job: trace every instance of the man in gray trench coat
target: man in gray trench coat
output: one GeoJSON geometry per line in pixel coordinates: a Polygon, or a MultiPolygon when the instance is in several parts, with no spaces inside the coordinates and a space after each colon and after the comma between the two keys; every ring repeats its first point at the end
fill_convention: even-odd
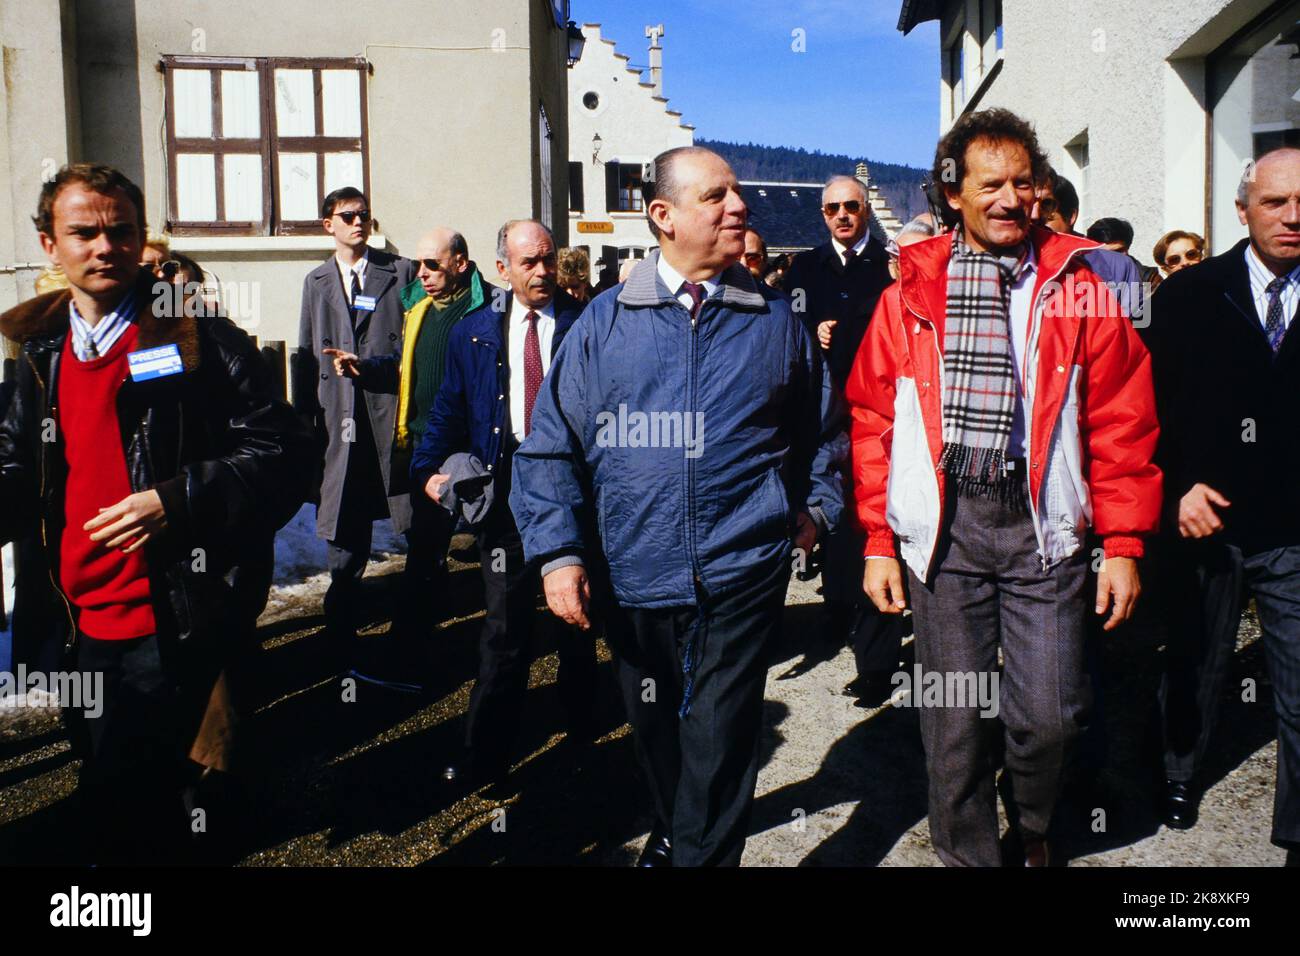
{"type": "Polygon", "coordinates": [[[410,526],[411,508],[408,493],[389,496],[391,455],[397,397],[358,389],[354,379],[337,377],[322,354],[324,349],[339,348],[365,358],[381,355],[400,356],[403,313],[400,292],[416,275],[414,262],[367,246],[372,221],[366,196],[353,187],[346,187],[327,194],[322,205],[323,228],[335,239],[335,254],[307,275],[304,283],[295,374],[294,406],[314,422],[324,456],[317,515],[317,534],[328,542],[328,566],[332,579],[323,603],[327,631],[344,649],[351,647],[355,632],[354,610],[360,582],[370,553],[373,521],[391,517],[396,532],[405,532],[410,526]]]}

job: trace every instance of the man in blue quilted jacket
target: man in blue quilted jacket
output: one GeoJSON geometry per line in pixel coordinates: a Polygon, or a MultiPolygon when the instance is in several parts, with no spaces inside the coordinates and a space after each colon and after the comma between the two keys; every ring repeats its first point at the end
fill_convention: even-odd
{"type": "Polygon", "coordinates": [[[816,346],[781,295],[755,281],[741,264],[747,212],[731,167],[709,149],[673,148],[655,159],[646,216],[662,248],[635,267],[627,281],[594,299],[566,337],[539,392],[529,435],[515,455],[510,501],[529,560],[540,561],[548,605],[562,619],[586,629],[600,607],[633,732],[637,756],[653,797],[656,820],[639,865],[737,865],[741,859],[757,773],[766,652],[778,633],[793,555],[798,562],[841,509],[831,391],[816,346]]]}

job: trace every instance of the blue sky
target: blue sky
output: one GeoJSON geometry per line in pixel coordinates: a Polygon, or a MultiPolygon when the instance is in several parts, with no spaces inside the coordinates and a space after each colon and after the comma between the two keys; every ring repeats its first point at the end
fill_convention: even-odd
{"type": "Polygon", "coordinates": [[[671,104],[702,138],[802,147],[928,167],[938,134],[939,63],[937,22],[922,24],[905,37],[895,29],[901,0],[656,0],[652,4],[627,0],[571,0],[571,15],[576,22],[597,22],[635,67],[648,65],[646,24],[665,24],[664,85],[671,104]],[[807,51],[794,53],[792,32],[803,29],[807,51]]]}

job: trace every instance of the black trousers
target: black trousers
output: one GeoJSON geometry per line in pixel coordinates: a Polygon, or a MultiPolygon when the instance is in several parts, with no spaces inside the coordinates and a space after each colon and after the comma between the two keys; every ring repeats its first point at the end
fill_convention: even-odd
{"type": "Polygon", "coordinates": [[[1170,780],[1191,781],[1202,763],[1213,730],[1235,648],[1245,589],[1255,598],[1278,721],[1278,753],[1272,839],[1281,846],[1300,847],[1300,545],[1245,555],[1236,547],[1214,541],[1172,544],[1166,550],[1164,589],[1171,621],[1160,700],[1164,718],[1165,770],[1170,780]]]}
{"type": "Polygon", "coordinates": [[[185,858],[189,848],[189,822],[182,796],[191,765],[186,756],[189,741],[182,739],[174,689],[162,670],[156,636],[127,640],[99,640],[78,634],[74,667],[92,687],[98,680],[102,689],[93,708],[64,708],[63,715],[75,753],[83,759],[79,779],[79,817],[84,822],[83,839],[90,862],[163,862],[185,858]]]}
{"type": "Polygon", "coordinates": [[[447,553],[455,526],[452,514],[431,501],[420,490],[412,493],[412,524],[406,533],[407,553],[402,579],[402,595],[397,614],[398,630],[405,636],[410,637],[428,633],[436,622],[444,616],[440,612],[446,584],[447,553]]]}
{"type": "Polygon", "coordinates": [[[825,625],[837,647],[846,638],[854,653],[857,676],[894,672],[899,664],[902,642],[908,622],[902,616],[881,614],[863,590],[865,536],[847,509],[841,523],[829,532],[824,543],[823,588],[825,625]]]}
{"type": "Polygon", "coordinates": [[[767,652],[780,630],[789,569],[784,560],[736,592],[715,598],[701,594],[699,606],[661,609],[613,607],[606,632],[614,654],[621,691],[633,732],[636,757],[651,791],[659,826],[672,836],[674,866],[739,865],[746,839],[757,774],[767,652]]]}
{"type": "Polygon", "coordinates": [[[477,533],[485,595],[486,615],[480,635],[478,676],[472,691],[466,722],[466,744],[477,773],[490,778],[508,769],[511,745],[517,733],[526,692],[534,635],[541,613],[553,628],[560,654],[557,680],[571,736],[588,740],[594,720],[596,662],[595,635],[566,625],[540,610],[538,564],[525,561],[521,540],[504,494],[497,490],[494,505],[477,533]]]}

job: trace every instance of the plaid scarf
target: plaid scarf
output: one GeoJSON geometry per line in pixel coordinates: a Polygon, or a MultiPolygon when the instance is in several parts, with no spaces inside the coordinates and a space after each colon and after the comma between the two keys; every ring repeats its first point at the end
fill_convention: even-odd
{"type": "Polygon", "coordinates": [[[996,498],[1008,502],[1019,499],[1024,477],[1006,472],[1007,454],[1018,392],[1010,334],[1010,290],[1025,267],[1026,259],[1005,258],[971,250],[960,226],[953,235],[953,249],[948,268],[947,305],[944,345],[943,448],[940,464],[962,495],[996,498]]]}

